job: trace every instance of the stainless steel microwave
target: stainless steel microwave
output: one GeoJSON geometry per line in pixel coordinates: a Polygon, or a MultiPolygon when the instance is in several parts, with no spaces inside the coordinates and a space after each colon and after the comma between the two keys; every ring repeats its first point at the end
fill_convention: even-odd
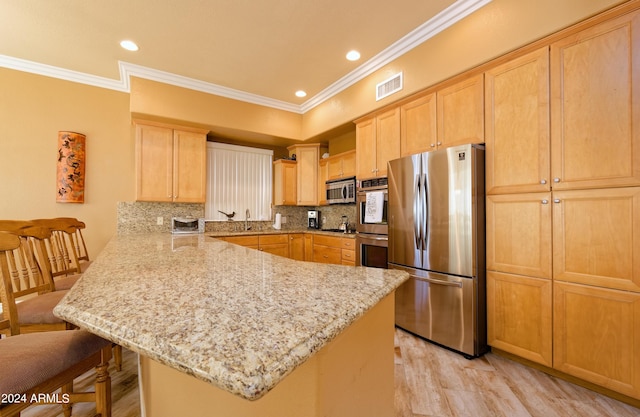
{"type": "Polygon", "coordinates": [[[349,177],[349,178],[330,180],[326,182],[326,199],[329,204],[339,204],[356,203],[356,181],[355,177],[349,177]]]}

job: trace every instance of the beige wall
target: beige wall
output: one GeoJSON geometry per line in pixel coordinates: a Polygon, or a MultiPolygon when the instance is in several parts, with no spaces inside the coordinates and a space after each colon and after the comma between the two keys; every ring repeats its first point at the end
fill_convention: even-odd
{"type": "MultiPolygon", "coordinates": [[[[87,237],[91,254],[95,256],[116,230],[116,202],[134,200],[134,149],[131,113],[203,126],[218,126],[233,131],[246,131],[248,139],[254,134],[295,139],[307,139],[334,130],[350,144],[353,139],[342,127],[358,117],[560,29],[621,2],[616,0],[494,0],[489,5],[304,115],[272,109],[140,79],[132,79],[131,94],[127,94],[0,68],[0,172],[4,178],[1,183],[0,218],[27,219],[41,217],[68,216],[80,218],[88,224],[87,237]],[[86,199],[84,204],[59,204],[55,202],[55,180],[58,130],[78,131],[87,135],[87,162],[86,199]],[[405,88],[401,93],[375,103],[374,85],[400,70],[404,71],[405,88]]],[[[334,148],[348,147],[339,138],[334,148]]]]}
{"type": "Polygon", "coordinates": [[[85,237],[91,257],[95,257],[116,230],[116,201],[131,201],[134,197],[134,166],[132,133],[129,112],[129,95],[113,91],[0,68],[0,158],[0,196],[0,219],[26,219],[50,217],[75,217],[86,222],[87,226],[85,237]],[[86,176],[84,204],[56,203],[56,181],[57,135],[60,130],[76,131],[86,135],[86,176]]]}

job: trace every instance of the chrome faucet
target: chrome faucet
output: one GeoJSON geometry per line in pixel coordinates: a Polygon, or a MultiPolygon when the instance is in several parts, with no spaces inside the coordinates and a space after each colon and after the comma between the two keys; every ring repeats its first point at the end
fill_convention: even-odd
{"type": "Polygon", "coordinates": [[[245,214],[245,231],[247,231],[251,229],[251,226],[248,225],[248,220],[250,217],[250,211],[247,207],[245,214]]]}

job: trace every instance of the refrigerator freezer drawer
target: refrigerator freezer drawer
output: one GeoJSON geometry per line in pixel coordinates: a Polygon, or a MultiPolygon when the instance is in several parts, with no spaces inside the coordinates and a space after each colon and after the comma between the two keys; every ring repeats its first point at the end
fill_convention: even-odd
{"type": "Polygon", "coordinates": [[[474,279],[451,276],[424,271],[407,270],[411,274],[409,280],[396,290],[395,298],[396,304],[396,325],[433,342],[443,345],[469,356],[478,356],[484,353],[484,348],[478,334],[478,322],[474,279]]]}

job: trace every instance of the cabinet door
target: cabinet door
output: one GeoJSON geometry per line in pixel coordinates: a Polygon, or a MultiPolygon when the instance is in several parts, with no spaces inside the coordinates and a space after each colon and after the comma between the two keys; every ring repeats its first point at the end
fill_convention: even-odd
{"type": "Polygon", "coordinates": [[[437,121],[436,120],[436,94],[432,93],[416,99],[401,106],[401,116],[400,114],[401,125],[400,148],[401,156],[406,156],[428,151],[435,148],[437,139],[436,132],[437,121]]]}
{"type": "Polygon", "coordinates": [[[274,205],[296,205],[297,178],[296,171],[296,165],[295,161],[279,160],[273,162],[274,168],[274,182],[273,186],[274,192],[274,205]]]}
{"type": "Polygon", "coordinates": [[[551,121],[552,165],[553,189],[597,188],[611,186],[640,185],[640,12],[635,12],[613,19],[561,40],[551,45],[551,121]]]}
{"type": "Polygon", "coordinates": [[[317,182],[318,176],[319,150],[319,146],[311,146],[307,147],[296,147],[297,163],[297,205],[308,206],[314,206],[318,204],[318,186],[317,182]]]}
{"type": "Polygon", "coordinates": [[[486,194],[496,194],[520,192],[537,192],[550,190],[549,73],[549,59],[548,46],[539,50],[494,68],[485,73],[486,178],[486,194]]]}
{"type": "Polygon", "coordinates": [[[438,120],[437,131],[438,140],[437,147],[446,147],[469,143],[484,143],[484,90],[483,75],[481,74],[445,88],[437,92],[437,116],[438,120]]]}
{"type": "Polygon", "coordinates": [[[174,177],[173,192],[174,202],[204,203],[206,199],[206,172],[207,168],[206,159],[206,135],[201,133],[174,130],[173,135],[173,149],[174,167],[173,171],[174,177]]]}
{"type": "Polygon", "coordinates": [[[492,270],[550,279],[552,271],[552,206],[550,193],[530,193],[528,194],[511,194],[487,196],[486,213],[486,249],[487,269],[492,270]]]}
{"type": "Polygon", "coordinates": [[[635,398],[640,398],[640,338],[638,334],[640,327],[640,294],[560,282],[554,282],[554,326],[554,368],[571,375],[635,398]]]}
{"type": "Polygon", "coordinates": [[[326,182],[329,178],[328,167],[328,161],[325,159],[321,159],[319,163],[318,172],[318,205],[327,205],[326,194],[326,182]]]}
{"type": "Polygon", "coordinates": [[[553,192],[553,261],[554,279],[604,287],[640,292],[640,187],[624,187],[620,188],[553,192]]]}
{"type": "Polygon", "coordinates": [[[361,122],[356,125],[356,175],[358,179],[365,179],[375,177],[376,161],[376,118],[372,118],[361,122]]]}
{"type": "Polygon", "coordinates": [[[305,260],[305,243],[304,234],[299,233],[295,234],[288,234],[289,240],[289,256],[291,259],[303,261],[305,260]]]}
{"type": "Polygon", "coordinates": [[[136,201],[148,201],[169,202],[173,200],[173,129],[156,126],[136,124],[136,201]]]}
{"type": "Polygon", "coordinates": [[[375,177],[387,177],[387,162],[400,157],[400,108],[395,108],[376,117],[376,164],[375,177]]]}
{"type": "Polygon", "coordinates": [[[488,271],[487,276],[487,316],[488,344],[494,347],[546,366],[552,367],[552,281],[548,279],[542,279],[503,273],[488,271]]]}

